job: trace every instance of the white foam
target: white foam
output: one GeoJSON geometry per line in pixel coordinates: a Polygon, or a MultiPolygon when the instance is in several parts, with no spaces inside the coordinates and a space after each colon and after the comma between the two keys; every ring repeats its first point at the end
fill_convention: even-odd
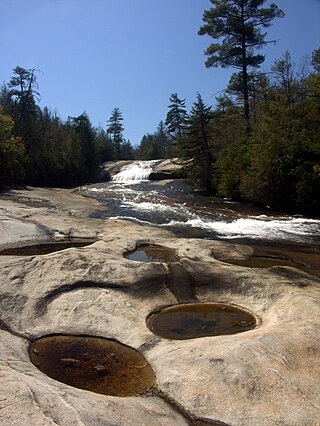
{"type": "Polygon", "coordinates": [[[301,236],[308,237],[312,237],[319,234],[320,230],[320,221],[311,219],[299,218],[271,219],[261,218],[256,217],[252,218],[240,218],[230,222],[216,221],[210,221],[204,220],[198,217],[199,218],[190,219],[185,222],[172,221],[168,224],[171,226],[189,226],[213,231],[227,238],[240,238],[247,237],[261,239],[282,239],[287,238],[293,240],[299,240],[301,236]]]}
{"type": "Polygon", "coordinates": [[[165,211],[169,211],[171,212],[175,209],[171,206],[159,203],[143,202],[138,203],[129,201],[126,201],[122,203],[120,207],[121,207],[125,208],[130,207],[134,210],[139,211],[151,212],[152,211],[160,211],[164,212],[165,211]]]}
{"type": "Polygon", "coordinates": [[[93,192],[100,193],[106,192],[106,189],[102,188],[87,188],[86,190],[89,192],[93,192]]]}
{"type": "Polygon", "coordinates": [[[153,160],[149,161],[137,161],[132,163],[128,165],[123,166],[119,173],[112,177],[112,181],[121,182],[128,184],[138,183],[139,182],[148,180],[149,176],[152,171],[153,165],[160,161],[158,160],[153,160]]]}
{"type": "Polygon", "coordinates": [[[143,220],[130,216],[112,216],[114,217],[110,217],[109,220],[126,220],[137,223],[144,225],[147,225],[154,226],[155,224],[151,222],[143,220]]]}

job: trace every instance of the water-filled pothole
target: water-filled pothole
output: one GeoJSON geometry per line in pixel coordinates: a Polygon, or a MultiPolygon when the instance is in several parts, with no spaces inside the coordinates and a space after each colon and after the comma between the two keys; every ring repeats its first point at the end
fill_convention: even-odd
{"type": "Polygon", "coordinates": [[[48,254],[54,252],[63,250],[67,248],[73,248],[71,247],[77,248],[83,247],[93,244],[94,240],[74,241],[53,242],[49,242],[34,244],[12,247],[7,248],[0,251],[0,255],[9,255],[24,256],[41,255],[48,254]]]}
{"type": "Polygon", "coordinates": [[[275,266],[286,266],[293,267],[299,269],[305,270],[306,268],[300,263],[289,260],[277,258],[260,256],[253,256],[245,259],[224,259],[223,262],[232,264],[240,266],[255,268],[269,268],[275,266]]]}
{"type": "Polygon", "coordinates": [[[175,250],[171,248],[166,247],[157,245],[149,245],[145,244],[145,245],[138,246],[135,250],[125,253],[123,256],[130,260],[144,262],[161,262],[165,263],[178,262],[179,260],[175,250]]]}
{"type": "Polygon", "coordinates": [[[233,334],[251,330],[257,326],[257,320],[253,315],[242,308],[227,304],[221,303],[190,303],[186,304],[174,305],[162,309],[150,315],[147,320],[147,324],[150,330],[155,334],[163,338],[180,340],[197,338],[201,337],[233,334]]]}
{"type": "Polygon", "coordinates": [[[44,373],[56,380],[78,388],[102,394],[125,397],[144,393],[151,387],[155,387],[156,379],[155,374],[151,367],[142,355],[134,349],[113,340],[88,336],[55,335],[38,338],[30,345],[29,352],[32,363],[44,373]]]}

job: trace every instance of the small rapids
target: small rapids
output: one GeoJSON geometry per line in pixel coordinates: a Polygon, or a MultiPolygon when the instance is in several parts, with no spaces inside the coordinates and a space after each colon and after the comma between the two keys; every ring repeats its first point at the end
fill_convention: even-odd
{"type": "Polygon", "coordinates": [[[248,204],[233,202],[213,197],[206,197],[195,191],[181,180],[159,181],[160,182],[148,181],[148,177],[158,160],[145,162],[139,161],[126,166],[109,182],[86,186],[81,188],[82,192],[95,198],[106,206],[106,210],[96,211],[93,216],[97,218],[122,219],[131,220],[143,224],[154,225],[167,228],[182,236],[215,239],[249,241],[275,241],[320,244],[320,220],[297,216],[292,216],[280,214],[248,204]]]}
{"type": "Polygon", "coordinates": [[[133,184],[139,182],[148,180],[150,174],[154,165],[160,161],[158,160],[152,160],[150,161],[142,161],[134,162],[128,165],[122,167],[121,171],[119,173],[112,177],[112,181],[118,182],[122,182],[128,184],[133,184]]]}

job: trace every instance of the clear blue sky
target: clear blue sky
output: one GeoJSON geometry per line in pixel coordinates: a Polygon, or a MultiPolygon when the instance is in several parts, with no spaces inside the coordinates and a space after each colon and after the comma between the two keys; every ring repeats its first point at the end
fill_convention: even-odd
{"type": "MultiPolygon", "coordinates": [[[[69,116],[77,116],[86,110],[94,126],[104,127],[114,107],[119,107],[123,115],[125,131],[124,136],[134,144],[139,143],[144,133],[154,133],[160,120],[165,120],[170,93],[177,92],[180,97],[185,98],[189,109],[199,91],[207,104],[214,105],[216,93],[225,88],[233,69],[225,70],[217,68],[206,69],[204,50],[212,40],[207,36],[198,36],[197,32],[202,23],[202,12],[212,6],[209,0],[0,0],[0,50],[1,54],[0,83],[9,81],[12,75],[12,69],[17,65],[27,68],[35,68],[43,71],[38,76],[41,105],[56,111],[63,120],[69,116]]],[[[303,57],[320,47],[320,0],[273,0],[286,14],[285,18],[275,20],[268,32],[267,39],[279,39],[277,45],[268,47],[263,51],[267,56],[262,68],[265,70],[288,49],[298,66],[303,57]]]]}

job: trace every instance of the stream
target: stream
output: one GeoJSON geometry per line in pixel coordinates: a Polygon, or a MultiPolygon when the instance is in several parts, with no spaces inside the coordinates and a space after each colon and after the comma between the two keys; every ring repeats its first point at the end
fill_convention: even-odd
{"type": "Polygon", "coordinates": [[[148,178],[156,161],[137,161],[123,167],[117,175],[113,176],[111,181],[80,187],[79,191],[87,196],[93,197],[106,206],[105,209],[94,212],[92,217],[111,220],[126,219],[145,225],[152,225],[162,227],[175,232],[178,236],[222,240],[259,245],[313,247],[316,251],[320,250],[320,219],[306,217],[298,215],[287,215],[245,203],[233,202],[225,199],[204,196],[181,180],[149,181],[148,178]]]}

